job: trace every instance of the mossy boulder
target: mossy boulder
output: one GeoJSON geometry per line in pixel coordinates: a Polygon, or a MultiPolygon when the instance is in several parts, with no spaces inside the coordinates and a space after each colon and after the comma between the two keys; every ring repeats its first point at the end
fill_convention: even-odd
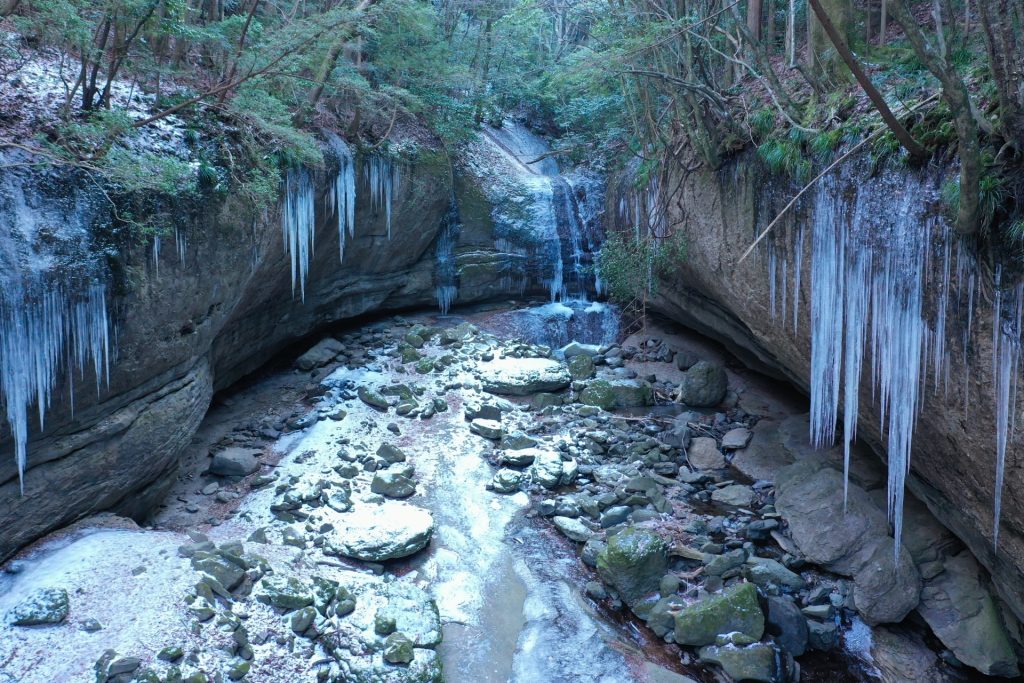
{"type": "Polygon", "coordinates": [[[21,626],[30,626],[62,623],[67,618],[69,611],[69,598],[66,590],[58,588],[44,588],[36,591],[23,601],[14,607],[8,614],[8,619],[12,625],[21,626]]]}
{"type": "Polygon", "coordinates": [[[584,380],[593,377],[595,370],[595,366],[593,360],[589,355],[583,354],[573,355],[569,360],[567,364],[570,375],[575,380],[584,380]]]}
{"type": "Polygon", "coordinates": [[[764,632],[764,616],[759,605],[755,585],[748,583],[741,583],[726,589],[720,594],[710,596],[688,606],[678,613],[675,620],[675,641],[681,645],[700,646],[713,644],[719,634],[738,632],[759,641],[764,632]]]}
{"type": "Polygon", "coordinates": [[[757,643],[744,647],[739,647],[730,644],[719,646],[710,646],[700,649],[700,656],[702,661],[714,663],[720,665],[731,678],[738,681],[757,681],[765,683],[772,683],[778,679],[776,672],[777,654],[773,646],[762,643],[757,643]]]}
{"type": "Polygon", "coordinates": [[[278,608],[289,610],[300,609],[314,604],[314,590],[312,586],[295,577],[269,576],[262,579],[262,592],[259,596],[260,600],[278,608]]]}
{"type": "Polygon", "coordinates": [[[680,387],[681,400],[688,406],[701,407],[714,407],[724,400],[728,386],[728,380],[725,370],[719,365],[706,361],[699,361],[686,371],[680,387]]]}
{"type": "MultiPolygon", "coordinates": [[[[650,384],[641,380],[605,380],[601,379],[592,381],[581,393],[579,400],[583,404],[599,407],[606,410],[617,408],[639,407],[652,405],[654,397],[650,384]]],[[[573,360],[580,357],[576,356],[573,360]]]]}
{"type": "Polygon", "coordinates": [[[661,537],[652,531],[633,527],[625,530],[608,539],[606,547],[598,554],[596,563],[598,573],[604,581],[614,587],[624,601],[631,606],[638,603],[642,598],[658,591],[661,579],[667,571],[668,561],[667,545],[661,537]]]}

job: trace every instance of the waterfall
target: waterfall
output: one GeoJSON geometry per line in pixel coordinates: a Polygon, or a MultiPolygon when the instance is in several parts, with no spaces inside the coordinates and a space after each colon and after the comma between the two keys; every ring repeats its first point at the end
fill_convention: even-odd
{"type": "Polygon", "coordinates": [[[460,223],[457,203],[453,195],[450,202],[450,206],[443,219],[437,242],[435,254],[435,271],[434,275],[436,299],[442,315],[447,315],[458,293],[458,277],[454,251],[458,238],[460,223]]]}
{"type": "Polygon", "coordinates": [[[476,146],[470,150],[470,165],[491,194],[492,216],[496,225],[496,247],[507,253],[526,256],[526,272],[523,276],[509,275],[504,278],[506,289],[523,292],[529,281],[543,288],[552,302],[586,298],[590,291],[602,289],[596,271],[592,284],[590,262],[600,243],[600,222],[603,211],[604,187],[601,178],[595,173],[579,170],[563,174],[545,142],[520,124],[507,121],[499,128],[485,126],[476,146]]]}
{"type": "Polygon", "coordinates": [[[281,218],[285,251],[290,255],[292,292],[294,297],[297,282],[302,301],[304,301],[306,279],[308,274],[310,258],[313,252],[315,233],[314,187],[310,171],[303,167],[288,169],[285,177],[284,202],[281,218]]]}

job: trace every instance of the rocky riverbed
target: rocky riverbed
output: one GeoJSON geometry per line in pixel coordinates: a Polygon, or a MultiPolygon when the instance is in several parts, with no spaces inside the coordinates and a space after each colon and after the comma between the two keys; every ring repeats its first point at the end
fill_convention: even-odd
{"type": "Polygon", "coordinates": [[[974,670],[1005,676],[1017,674],[1013,624],[990,595],[971,556],[914,501],[909,502],[903,549],[895,554],[885,521],[884,474],[872,455],[857,452],[844,515],[840,452],[810,450],[802,400],[777,382],[740,370],[709,346],[653,327],[616,345],[586,338],[554,350],[530,333],[550,327],[530,324],[519,339],[503,311],[460,316],[395,318],[323,337],[290,363],[221,398],[194,439],[169,499],[146,529],[109,515],[87,519],[34,545],[6,565],[0,579],[0,682],[370,681],[543,681],[832,680],[959,680],[974,670]]]}

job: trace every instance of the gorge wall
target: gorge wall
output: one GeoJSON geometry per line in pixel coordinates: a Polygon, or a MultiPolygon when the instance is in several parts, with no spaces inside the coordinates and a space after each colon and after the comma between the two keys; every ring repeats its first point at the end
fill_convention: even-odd
{"type": "MultiPolygon", "coordinates": [[[[18,406],[6,395],[8,409],[28,410],[28,452],[22,492],[10,419],[0,429],[0,560],[44,534],[94,512],[111,509],[141,520],[159,502],[176,472],[178,455],[192,437],[214,394],[259,367],[287,345],[333,323],[365,314],[466,303],[526,293],[548,293],[552,273],[562,268],[561,240],[574,231],[564,214],[550,235],[510,234],[490,214],[505,195],[483,192],[469,166],[428,148],[406,162],[353,155],[343,143],[327,135],[325,169],[298,172],[284,188],[280,207],[254,219],[243,199],[230,195],[176,203],[176,234],[111,246],[98,236],[112,231],[111,207],[87,180],[59,170],[8,177],[0,255],[9,267],[1,306],[5,364],[16,358],[3,386],[26,387],[24,395],[48,382],[44,428],[40,431],[35,404],[18,406]],[[300,221],[282,234],[282,211],[292,211],[300,221]],[[480,202],[461,218],[456,196],[480,202]],[[100,292],[86,308],[90,286],[100,292]]],[[[500,163],[487,167],[492,175],[515,175],[500,163]]],[[[523,193],[513,178],[507,191],[523,193]]]]}
{"type": "MultiPolygon", "coordinates": [[[[646,223],[655,231],[683,232],[688,246],[686,260],[661,276],[653,309],[718,339],[741,357],[791,381],[812,396],[812,431],[823,443],[843,442],[843,425],[879,453],[910,460],[906,487],[963,541],[991,573],[998,594],[1020,618],[1024,617],[1024,476],[1018,461],[1024,446],[1014,389],[1019,381],[1021,287],[1009,268],[956,237],[946,225],[938,195],[947,173],[941,168],[879,170],[868,160],[850,164],[818,183],[742,264],[739,257],[801,187],[782,178],[766,184],[766,171],[748,154],[717,172],[678,158],[660,183],[641,193],[633,189],[627,174],[609,190],[609,212],[621,230],[646,223]],[[1002,494],[998,541],[995,545],[993,522],[999,489],[1002,494]],[[1005,470],[997,465],[1004,448],[1005,470]]],[[[900,510],[902,494],[890,490],[891,502],[900,510]]]]}

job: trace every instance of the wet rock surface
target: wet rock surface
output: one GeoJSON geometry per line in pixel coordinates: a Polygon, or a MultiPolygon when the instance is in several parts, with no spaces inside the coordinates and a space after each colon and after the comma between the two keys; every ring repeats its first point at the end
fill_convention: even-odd
{"type": "Polygon", "coordinates": [[[669,342],[655,339],[566,348],[557,356],[548,348],[487,333],[484,315],[477,325],[395,319],[333,336],[317,348],[335,354],[309,378],[274,376],[220,408],[226,417],[204,429],[193,462],[152,529],[142,530],[112,519],[107,529],[90,526],[38,551],[0,594],[0,612],[8,615],[0,647],[20,682],[118,680],[329,681],[682,681],[718,675],[782,683],[821,666],[817,653],[842,664],[840,681],[866,680],[880,671],[951,671],[935,651],[891,638],[872,660],[869,623],[898,620],[915,607],[941,638],[953,661],[1007,675],[1015,665],[996,604],[929,516],[908,520],[904,552],[913,586],[884,576],[893,544],[878,526],[877,476],[857,468],[846,519],[832,454],[817,458],[798,445],[799,419],[781,413],[736,375],[726,377],[731,397],[710,409],[681,403],[686,377],[669,342]],[[37,626],[16,626],[11,617],[34,591],[63,592],[64,604],[37,626]],[[229,474],[210,463],[235,452],[247,467],[229,474]],[[590,359],[592,373],[570,373],[575,358],[590,359]]]}

